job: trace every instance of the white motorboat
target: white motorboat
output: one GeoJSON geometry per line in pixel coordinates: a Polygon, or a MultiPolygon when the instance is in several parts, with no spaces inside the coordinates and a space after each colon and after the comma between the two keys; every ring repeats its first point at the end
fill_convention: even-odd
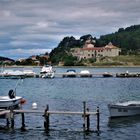
{"type": "Polygon", "coordinates": [[[113,104],[109,104],[108,107],[110,114],[110,118],[121,117],[125,117],[129,116],[140,115],[140,101],[130,101],[126,102],[113,104]]]}
{"type": "Polygon", "coordinates": [[[92,74],[87,70],[83,70],[80,72],[80,76],[83,77],[92,77],[92,74]]]}
{"type": "Polygon", "coordinates": [[[19,106],[21,102],[22,98],[23,97],[17,96],[15,98],[11,98],[8,96],[0,96],[0,109],[5,108],[3,109],[7,109],[11,107],[14,108],[19,106]]]}
{"type": "Polygon", "coordinates": [[[13,108],[11,109],[19,108],[22,103],[23,105],[26,101],[26,100],[19,96],[16,96],[16,89],[19,84],[21,80],[20,78],[17,82],[14,91],[13,89],[9,90],[8,95],[6,96],[0,96],[0,109],[8,109],[13,108]]]}
{"type": "Polygon", "coordinates": [[[40,73],[40,77],[43,78],[54,78],[54,71],[52,67],[53,66],[48,65],[44,65],[46,66],[43,66],[40,73]]]}
{"type": "Polygon", "coordinates": [[[70,69],[66,71],[67,72],[63,74],[63,77],[76,77],[76,70],[70,69]]]}
{"type": "Polygon", "coordinates": [[[17,70],[13,71],[15,70],[4,70],[1,74],[1,76],[0,74],[1,78],[9,78],[14,79],[25,78],[25,77],[22,71],[17,70]]]}
{"type": "Polygon", "coordinates": [[[26,70],[23,70],[23,75],[24,73],[25,77],[35,77],[36,73],[32,70],[28,69],[24,69],[26,70]]]}
{"type": "Polygon", "coordinates": [[[108,72],[104,72],[103,75],[103,77],[113,77],[113,74],[112,74],[108,72]]]}

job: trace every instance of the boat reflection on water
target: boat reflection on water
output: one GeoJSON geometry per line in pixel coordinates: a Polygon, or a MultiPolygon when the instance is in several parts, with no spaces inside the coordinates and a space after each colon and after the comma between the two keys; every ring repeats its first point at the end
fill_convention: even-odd
{"type": "Polygon", "coordinates": [[[128,127],[134,125],[138,123],[140,123],[140,115],[138,115],[134,116],[125,117],[115,118],[111,119],[113,118],[109,118],[108,125],[108,127],[114,128],[117,127],[115,128],[120,127],[128,127]]]}

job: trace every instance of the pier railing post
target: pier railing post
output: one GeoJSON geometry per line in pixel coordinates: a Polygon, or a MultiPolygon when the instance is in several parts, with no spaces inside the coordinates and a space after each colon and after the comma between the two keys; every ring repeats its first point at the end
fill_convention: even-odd
{"type": "Polygon", "coordinates": [[[97,107],[97,131],[99,135],[100,129],[100,116],[99,107],[97,107]]]}
{"type": "Polygon", "coordinates": [[[86,122],[86,102],[84,100],[83,105],[83,115],[84,121],[83,126],[84,132],[86,129],[86,124],[85,126],[86,122]]]}
{"type": "Polygon", "coordinates": [[[9,119],[10,118],[6,118],[6,127],[9,128],[9,123],[10,125],[9,119]]]}
{"type": "Polygon", "coordinates": [[[22,124],[21,129],[23,131],[27,130],[25,128],[25,118],[24,113],[21,113],[22,120],[22,124]]]}
{"type": "Polygon", "coordinates": [[[14,128],[14,113],[12,108],[10,111],[10,114],[11,124],[11,128],[14,128]]]}
{"type": "Polygon", "coordinates": [[[6,127],[9,128],[10,122],[10,112],[9,112],[5,114],[6,122],[6,127]]]}
{"type": "MultiPolygon", "coordinates": [[[[87,121],[87,127],[86,125],[87,129],[86,131],[88,131],[90,130],[90,114],[88,114],[86,115],[87,121]]],[[[87,114],[89,112],[89,108],[87,108],[87,114]]]]}
{"type": "Polygon", "coordinates": [[[49,105],[47,105],[44,113],[44,119],[45,117],[44,126],[46,131],[50,130],[49,129],[49,123],[50,123],[48,111],[49,111],[49,105]]]}

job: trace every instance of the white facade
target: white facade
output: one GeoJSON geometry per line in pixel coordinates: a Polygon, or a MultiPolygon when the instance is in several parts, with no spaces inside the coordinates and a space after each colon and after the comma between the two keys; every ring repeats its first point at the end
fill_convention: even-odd
{"type": "Polygon", "coordinates": [[[104,47],[94,47],[94,45],[92,44],[84,44],[86,45],[82,48],[75,48],[71,49],[71,51],[72,55],[78,57],[80,59],[87,59],[91,58],[100,57],[106,56],[113,57],[118,56],[121,50],[121,49],[113,45],[111,44],[113,43],[110,43],[104,47]]]}

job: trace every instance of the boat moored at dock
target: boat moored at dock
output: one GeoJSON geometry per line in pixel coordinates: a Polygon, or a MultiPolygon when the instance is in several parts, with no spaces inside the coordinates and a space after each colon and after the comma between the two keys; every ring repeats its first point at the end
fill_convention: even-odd
{"type": "Polygon", "coordinates": [[[87,70],[83,70],[79,73],[80,77],[92,77],[92,74],[87,70]]]}
{"type": "Polygon", "coordinates": [[[23,74],[24,74],[26,78],[29,77],[35,77],[37,75],[33,70],[25,69],[24,71],[23,69],[23,74]]]}
{"type": "Polygon", "coordinates": [[[130,73],[127,71],[123,73],[116,73],[116,77],[124,78],[128,78],[139,77],[140,79],[140,73],[130,73]]]}
{"type": "Polygon", "coordinates": [[[62,77],[76,77],[77,73],[76,74],[76,70],[72,69],[70,69],[66,71],[67,72],[63,74],[62,77]]]}
{"type": "Polygon", "coordinates": [[[0,109],[4,109],[12,107],[12,108],[16,108],[19,107],[20,103],[21,103],[22,97],[18,96],[14,97],[15,98],[11,98],[8,96],[0,96],[0,109]]]}
{"type": "Polygon", "coordinates": [[[136,115],[140,115],[140,101],[130,101],[126,102],[113,104],[109,104],[108,107],[110,114],[110,118],[123,117],[133,116],[136,115]]]}
{"type": "Polygon", "coordinates": [[[0,73],[0,78],[5,79],[21,79],[25,78],[25,76],[23,72],[19,70],[14,70],[16,71],[12,70],[4,70],[4,71],[0,73]]]}
{"type": "Polygon", "coordinates": [[[104,72],[103,75],[103,77],[113,77],[113,74],[112,74],[108,72],[104,72]]]}
{"type": "Polygon", "coordinates": [[[54,72],[55,72],[52,67],[51,65],[44,65],[41,70],[40,73],[40,77],[43,78],[54,78],[54,72]]]}

